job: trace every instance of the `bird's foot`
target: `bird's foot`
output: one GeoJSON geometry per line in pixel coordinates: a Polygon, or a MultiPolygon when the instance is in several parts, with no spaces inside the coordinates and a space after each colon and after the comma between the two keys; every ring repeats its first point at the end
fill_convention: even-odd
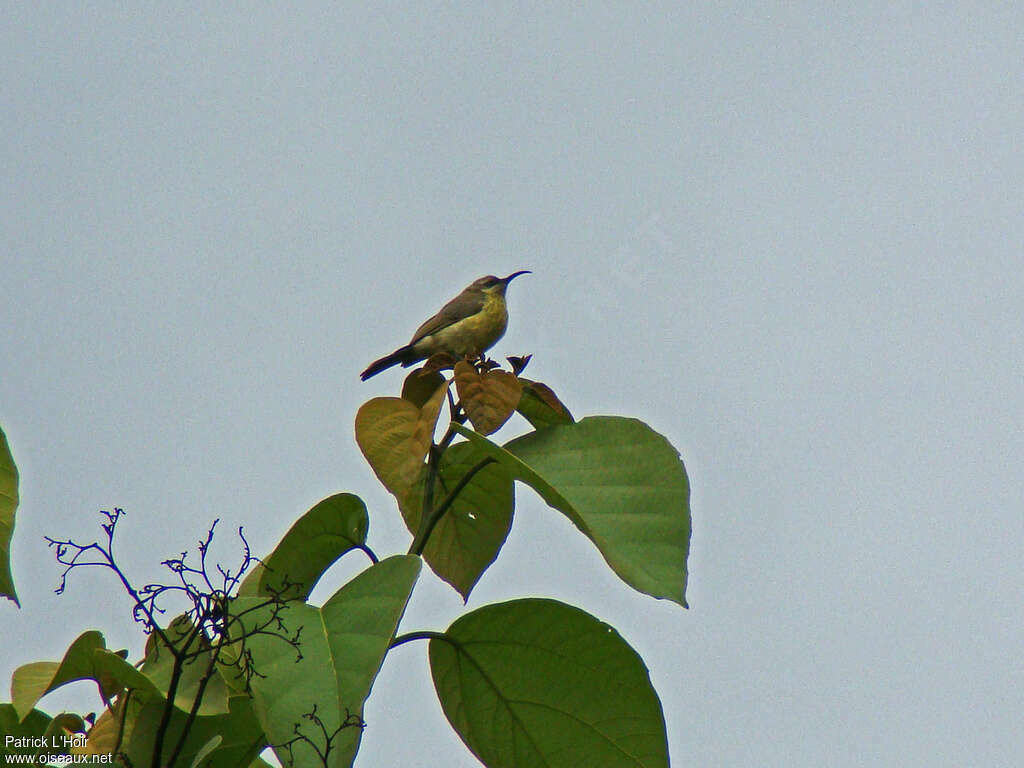
{"type": "Polygon", "coordinates": [[[476,358],[467,358],[467,360],[474,364],[478,371],[478,372],[483,373],[500,367],[499,363],[493,360],[489,359],[485,355],[481,355],[476,358]]]}
{"type": "Polygon", "coordinates": [[[454,356],[444,353],[440,353],[431,356],[426,361],[422,369],[424,373],[435,371],[451,370],[459,360],[454,356]]]}

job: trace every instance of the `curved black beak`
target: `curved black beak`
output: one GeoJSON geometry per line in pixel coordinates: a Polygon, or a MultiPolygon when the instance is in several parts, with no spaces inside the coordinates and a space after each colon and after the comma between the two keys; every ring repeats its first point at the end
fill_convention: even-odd
{"type": "Polygon", "coordinates": [[[522,270],[513,273],[506,277],[501,280],[506,286],[511,280],[520,275],[527,274],[531,274],[532,272],[528,270],[522,270]]]}

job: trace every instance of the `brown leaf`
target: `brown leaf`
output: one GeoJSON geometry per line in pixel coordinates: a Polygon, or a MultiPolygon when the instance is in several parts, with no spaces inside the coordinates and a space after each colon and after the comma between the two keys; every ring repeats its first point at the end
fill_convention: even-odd
{"type": "Polygon", "coordinates": [[[574,419],[567,408],[547,385],[527,379],[520,379],[523,385],[522,396],[517,406],[517,410],[537,429],[552,425],[573,423],[574,419]]]}
{"type": "Polygon", "coordinates": [[[401,397],[406,400],[421,408],[427,403],[436,392],[438,387],[444,383],[444,376],[437,370],[428,370],[424,367],[415,370],[408,374],[403,384],[401,397]]]}
{"type": "Polygon", "coordinates": [[[455,366],[455,381],[461,404],[477,432],[486,436],[498,430],[511,416],[520,400],[521,392],[521,385],[517,377],[505,371],[488,371],[481,374],[468,362],[462,361],[455,366]]]}
{"type": "Polygon", "coordinates": [[[425,373],[450,369],[460,360],[452,355],[441,353],[432,356],[426,360],[421,370],[425,373]]]}
{"type": "Polygon", "coordinates": [[[511,365],[514,375],[519,376],[527,366],[532,357],[532,354],[524,356],[511,356],[506,358],[511,365]]]}

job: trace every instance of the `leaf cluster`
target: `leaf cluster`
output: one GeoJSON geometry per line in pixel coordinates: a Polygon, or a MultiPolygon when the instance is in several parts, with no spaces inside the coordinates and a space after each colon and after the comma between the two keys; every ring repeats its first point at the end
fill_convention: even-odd
{"type": "MultiPolygon", "coordinates": [[[[242,559],[231,569],[209,561],[215,524],[199,543],[196,562],[185,553],[163,562],[173,579],[136,588],[116,562],[113,539],[122,511],[105,512],[104,538],[88,545],[50,538],[64,569],[58,590],[76,567],[101,566],[114,572],[131,598],[135,617],[149,635],[145,657],[132,665],[124,652],[111,652],[98,631],[85,632],[74,641],[61,661],[29,664],[15,671],[11,704],[0,705],[0,734],[84,733],[87,739],[66,751],[111,756],[125,766],[229,767],[263,764],[257,755],[269,746],[284,766],[350,766],[356,758],[364,727],[364,704],[391,649],[426,639],[432,679],[444,714],[469,749],[487,766],[668,766],[667,740],[661,706],[643,661],[614,628],[578,608],[545,598],[514,599],[468,611],[442,632],[423,629],[397,632],[424,562],[465,599],[498,556],[513,523],[517,483],[528,486],[592,542],[621,581],[643,593],[684,605],[690,528],[688,479],[678,453],[666,439],[635,419],[601,416],[576,420],[548,385],[523,377],[528,358],[510,358],[511,371],[488,361],[430,361],[406,378],[399,397],[375,397],[358,409],[355,440],[382,485],[392,494],[413,539],[407,554],[378,558],[367,544],[370,517],[361,498],[342,492],[321,501],[297,520],[271,554],[261,560],[252,556],[240,529],[242,559]],[[99,716],[47,715],[35,708],[41,697],[67,683],[85,679],[96,682],[103,709],[99,716]],[[366,555],[370,564],[319,606],[308,602],[313,588],[330,566],[351,551],[366,555]],[[518,412],[531,431],[503,443],[493,441],[496,433],[518,412]]],[[[17,473],[4,439],[0,452],[0,554],[6,555],[17,501],[17,473]]],[[[13,590],[0,567],[0,589],[13,599],[13,590]]]]}

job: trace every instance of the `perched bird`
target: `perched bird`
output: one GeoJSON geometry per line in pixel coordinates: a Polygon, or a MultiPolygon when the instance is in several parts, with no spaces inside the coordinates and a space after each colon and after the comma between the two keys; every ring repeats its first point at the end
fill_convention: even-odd
{"type": "Polygon", "coordinates": [[[458,358],[480,356],[503,336],[507,327],[508,318],[505,294],[509,282],[519,275],[528,274],[528,269],[501,278],[490,275],[477,279],[417,329],[409,343],[371,364],[360,374],[363,381],[397,364],[407,367],[437,354],[446,354],[458,358]]]}

